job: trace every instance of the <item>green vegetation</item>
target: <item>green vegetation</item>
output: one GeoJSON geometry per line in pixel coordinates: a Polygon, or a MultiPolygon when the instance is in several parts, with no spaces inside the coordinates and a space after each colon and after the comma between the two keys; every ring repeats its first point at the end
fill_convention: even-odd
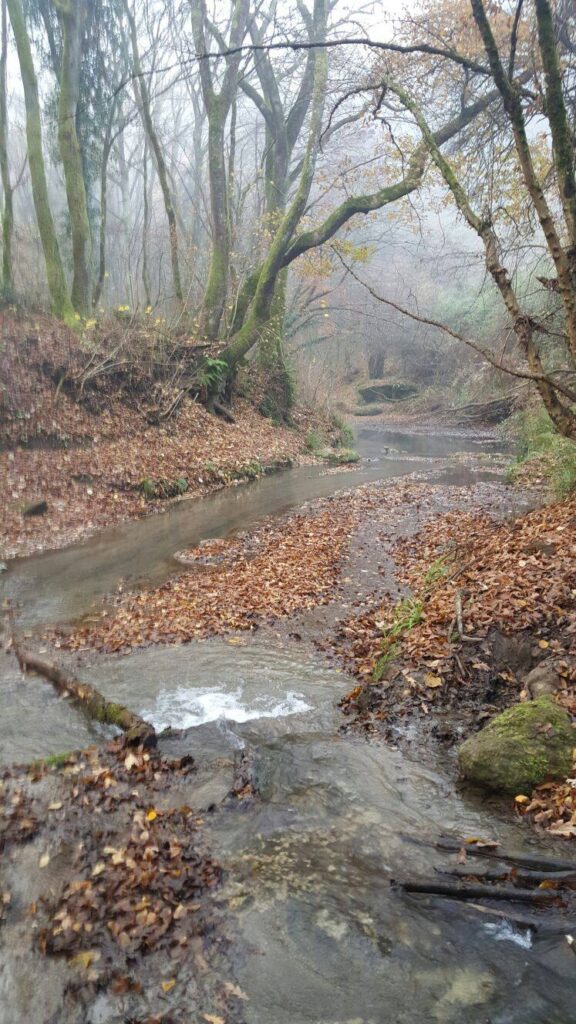
{"type": "Polygon", "coordinates": [[[396,654],[398,649],[398,643],[403,636],[422,621],[423,600],[407,597],[398,603],[394,609],[391,624],[384,629],[382,635],[382,646],[383,652],[376,663],[373,673],[374,682],[380,681],[387,666],[396,654]]]}
{"type": "Polygon", "coordinates": [[[227,364],[221,359],[208,357],[204,361],[198,371],[198,385],[206,390],[210,393],[217,391],[219,385],[224,379],[227,369],[227,364]]]}
{"type": "Polygon", "coordinates": [[[340,417],[335,414],[332,418],[332,422],[335,429],[339,431],[338,436],[335,442],[335,447],[338,447],[351,449],[355,440],[353,429],[340,417]]]}
{"type": "Polygon", "coordinates": [[[219,484],[227,485],[235,481],[250,481],[258,479],[267,472],[272,472],[288,467],[292,464],[290,459],[283,460],[279,459],[265,466],[259,460],[252,460],[235,467],[220,467],[210,460],[206,460],[203,465],[204,481],[219,484]]]}
{"type": "Polygon", "coordinates": [[[144,478],[137,487],[148,501],[156,499],[165,500],[183,495],[188,490],[189,486],[187,479],[182,477],[171,480],[163,478],[156,480],[149,478],[144,478]]]}
{"type": "Polygon", "coordinates": [[[324,443],[318,431],[311,429],[306,436],[305,443],[307,450],[311,452],[315,452],[322,448],[324,443]]]}
{"type": "Polygon", "coordinates": [[[358,462],[360,458],[359,454],[354,449],[344,448],[330,449],[319,452],[320,457],[326,462],[331,465],[344,465],[358,462]]]}
{"type": "Polygon", "coordinates": [[[441,556],[433,561],[424,576],[424,582],[428,588],[432,586],[441,579],[447,575],[446,556],[441,556]]]}
{"type": "Polygon", "coordinates": [[[236,470],[234,472],[234,478],[239,479],[254,480],[262,476],[264,471],[261,463],[256,460],[252,460],[242,465],[236,470]]]}
{"type": "Polygon", "coordinates": [[[71,755],[71,752],[63,752],[61,753],[56,753],[45,758],[38,759],[32,762],[31,767],[35,770],[40,770],[43,768],[53,768],[58,769],[63,767],[67,762],[71,755]]]}
{"type": "Polygon", "coordinates": [[[576,444],[556,432],[551,420],[544,408],[540,407],[521,414],[519,426],[520,450],[516,465],[511,466],[508,475],[511,481],[517,476],[519,467],[533,460],[538,460],[549,479],[553,491],[558,498],[565,497],[576,489],[576,444]]]}

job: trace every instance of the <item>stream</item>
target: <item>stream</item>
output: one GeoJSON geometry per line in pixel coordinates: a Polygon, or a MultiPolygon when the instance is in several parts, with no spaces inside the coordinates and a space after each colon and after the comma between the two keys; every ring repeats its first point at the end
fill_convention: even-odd
{"type": "MultiPolygon", "coordinates": [[[[200,770],[183,784],[183,798],[205,813],[207,837],[224,870],[224,886],[217,896],[231,922],[231,954],[235,981],[245,994],[243,1009],[245,1024],[568,1024],[575,1020],[576,959],[563,937],[530,937],[529,932],[455,904],[399,895],[390,886],[390,879],[430,874],[448,860],[404,837],[433,838],[441,831],[457,835],[497,837],[508,850],[542,844],[532,831],[458,789],[448,771],[424,748],[420,757],[409,757],[386,745],[339,733],[342,717],[336,702],[350,687],[350,679],[300,643],[263,631],[232,645],[226,638],[136,651],[121,657],[97,657],[81,673],[107,696],[125,702],[160,728],[176,730],[160,743],[166,754],[193,753],[200,770]],[[246,806],[226,803],[231,768],[242,756],[249,758],[258,797],[246,806]]],[[[445,458],[459,452],[494,452],[498,446],[468,436],[412,434],[360,426],[357,443],[364,460],[353,472],[327,472],[320,467],[306,467],[193,502],[183,501],[164,514],[107,531],[73,548],[11,563],[2,582],[6,595],[21,604],[20,623],[33,628],[87,613],[96,602],[119,585],[162,580],[174,567],[173,552],[207,537],[222,536],[320,496],[361,483],[423,471],[460,486],[497,477],[501,467],[483,458],[475,467],[445,458]]],[[[0,761],[31,758],[92,743],[99,733],[34,676],[23,682],[10,657],[4,659],[1,695],[0,761]]],[[[100,1000],[85,1024],[120,1024],[112,1002],[100,1000]]],[[[1,1017],[2,1021],[17,1024],[26,1017],[1,1017]]]]}

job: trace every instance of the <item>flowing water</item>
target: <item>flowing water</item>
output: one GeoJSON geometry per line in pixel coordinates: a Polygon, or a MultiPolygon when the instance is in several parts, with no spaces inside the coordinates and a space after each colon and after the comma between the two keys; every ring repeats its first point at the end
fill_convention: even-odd
{"type": "MultiPolygon", "coordinates": [[[[193,546],[206,537],[222,537],[234,531],[250,529],[266,516],[285,512],[308,501],[360,484],[428,470],[435,464],[429,456],[446,456],[458,452],[499,451],[503,446],[465,436],[413,434],[360,428],[358,446],[363,458],[356,468],[334,471],[318,465],[306,466],[263,478],[253,483],[223,490],[205,498],[184,500],[174,505],[164,513],[102,531],[85,542],[61,550],[10,562],[8,572],[0,577],[0,587],[19,609],[19,619],[24,625],[36,625],[66,621],[84,614],[104,595],[112,593],[121,582],[132,588],[143,582],[157,583],[179,567],[173,554],[180,549],[193,546]]],[[[471,483],[477,476],[464,466],[458,466],[453,483],[471,483]]]]}
{"type": "MultiPolygon", "coordinates": [[[[125,702],[171,733],[161,740],[165,753],[193,752],[199,771],[182,782],[182,800],[203,809],[212,849],[224,868],[226,881],[218,897],[227,909],[233,977],[246,995],[243,1012],[246,1024],[568,1024],[575,1019],[576,959],[563,937],[534,937],[525,929],[458,905],[398,894],[390,885],[391,879],[431,874],[444,858],[404,838],[430,839],[443,831],[463,836],[496,835],[508,849],[536,842],[533,833],[455,788],[451,773],[426,750],[411,758],[383,744],[341,734],[337,701],[351,681],[296,641],[281,641],[267,632],[233,644],[223,638],[172,648],[154,648],[97,660],[81,673],[110,697],[125,702]],[[258,797],[247,804],[226,800],[235,768],[241,760],[250,765],[258,797]]],[[[252,524],[258,517],[344,486],[431,466],[389,454],[353,473],[323,475],[317,470],[297,471],[195,503],[183,503],[165,515],[116,530],[71,550],[14,564],[7,577],[7,590],[30,599],[29,620],[36,623],[86,609],[86,604],[127,575],[161,578],[176,547],[252,524]]],[[[54,697],[51,688],[32,678],[23,683],[11,668],[2,687],[1,758],[28,757],[85,744],[96,736],[79,715],[54,697]]],[[[399,448],[384,433],[362,429],[360,440],[365,454],[378,459],[384,445],[399,448]]],[[[443,440],[421,437],[404,442],[427,448],[426,455],[446,454],[443,440]],[[433,439],[443,449],[430,451],[433,439]]],[[[458,469],[458,482],[466,483],[466,470],[458,469]]],[[[461,438],[448,442],[465,448],[461,438]]]]}

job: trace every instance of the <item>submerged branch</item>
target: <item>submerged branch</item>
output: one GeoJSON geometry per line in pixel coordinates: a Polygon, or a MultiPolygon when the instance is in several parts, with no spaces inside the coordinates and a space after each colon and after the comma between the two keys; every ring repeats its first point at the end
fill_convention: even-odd
{"type": "Polygon", "coordinates": [[[12,645],[22,671],[32,671],[42,676],[51,682],[60,696],[68,698],[90,718],[101,723],[115,726],[124,732],[126,744],[149,747],[156,745],[157,739],[153,726],[121,704],[110,702],[97,690],[89,684],[83,682],[56,665],[45,660],[35,653],[23,648],[13,636],[12,645]]]}

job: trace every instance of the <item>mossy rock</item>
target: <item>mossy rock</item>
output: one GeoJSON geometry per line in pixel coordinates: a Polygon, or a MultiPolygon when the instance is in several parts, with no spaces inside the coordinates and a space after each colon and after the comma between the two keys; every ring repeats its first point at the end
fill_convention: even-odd
{"type": "Polygon", "coordinates": [[[465,741],[458,750],[459,765],[463,776],[472,783],[493,790],[516,794],[529,792],[533,787],[549,779],[563,779],[570,775],[572,768],[572,753],[576,739],[570,716],[547,695],[538,699],[516,705],[496,717],[482,730],[465,741]]]}
{"type": "Polygon", "coordinates": [[[363,402],[370,404],[374,403],[400,401],[412,397],[418,393],[418,388],[413,384],[406,382],[402,382],[381,381],[379,382],[373,382],[358,389],[358,395],[363,402]]]}

